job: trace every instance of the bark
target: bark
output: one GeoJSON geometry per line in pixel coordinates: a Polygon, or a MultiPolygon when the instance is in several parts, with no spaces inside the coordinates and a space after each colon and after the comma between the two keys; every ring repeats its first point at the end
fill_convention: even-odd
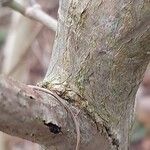
{"type": "MultiPolygon", "coordinates": [[[[51,90],[55,90],[62,98],[84,110],[88,114],[99,124],[101,124],[100,131],[105,128],[109,137],[106,141],[111,141],[112,148],[124,150],[128,150],[130,129],[132,125],[134,106],[134,98],[143,73],[144,72],[149,61],[149,47],[150,45],[149,40],[150,40],[149,23],[150,17],[149,0],[99,0],[101,1],[93,0],[94,1],[88,0],[62,0],[60,4],[58,30],[51,60],[47,74],[44,81],[45,86],[51,90]]],[[[102,149],[111,150],[107,147],[103,148],[97,147],[96,149],[102,149]]],[[[98,140],[100,141],[103,136],[100,132],[98,134],[102,136],[98,140]]]]}
{"type": "MultiPolygon", "coordinates": [[[[104,0],[100,1],[94,0],[69,0],[62,0],[60,4],[58,30],[51,60],[48,71],[42,86],[56,93],[63,98],[64,103],[74,111],[81,110],[77,117],[80,125],[81,136],[80,149],[85,149],[94,150],[98,149],[103,150],[127,150],[129,143],[129,135],[133,119],[134,97],[142,75],[149,61],[149,22],[150,18],[149,13],[149,0],[104,0]]],[[[54,98],[45,93],[37,91],[8,79],[1,78],[0,83],[0,130],[9,134],[21,137],[44,145],[48,147],[53,146],[54,149],[63,150],[71,150],[75,148],[76,142],[76,137],[75,126],[69,113],[60,104],[56,102],[54,98]],[[56,128],[58,134],[54,134],[56,128]],[[61,129],[62,133],[58,133],[61,129]],[[42,122],[45,121],[46,125],[42,122]]]]}
{"type": "MultiPolygon", "coordinates": [[[[48,149],[53,148],[64,150],[69,149],[75,149],[76,143],[76,135],[75,126],[70,114],[63,106],[58,103],[54,97],[43,92],[36,91],[29,87],[14,81],[11,79],[5,77],[1,77],[0,80],[0,130],[8,134],[19,137],[38,143],[47,147],[48,149]]],[[[103,130],[100,142],[96,140],[100,136],[97,132],[97,128],[95,123],[89,116],[85,114],[85,112],[81,110],[77,116],[76,116],[80,124],[80,131],[82,136],[80,143],[80,148],[84,150],[85,147],[89,147],[87,149],[91,150],[91,146],[99,146],[103,144],[109,148],[110,147],[106,140],[107,136],[103,130]]],[[[78,109],[72,106],[64,101],[70,108],[74,113],[78,112],[78,109]]]]}

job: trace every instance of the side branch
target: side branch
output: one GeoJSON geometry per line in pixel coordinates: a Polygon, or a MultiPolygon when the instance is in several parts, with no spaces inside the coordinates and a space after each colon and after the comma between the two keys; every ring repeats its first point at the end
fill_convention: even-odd
{"type": "MultiPolygon", "coordinates": [[[[47,147],[54,146],[58,149],[75,149],[76,143],[76,132],[74,123],[70,115],[57,101],[54,97],[43,92],[36,90],[36,91],[29,87],[2,76],[0,79],[0,130],[8,134],[26,139],[46,146],[47,147]]],[[[97,133],[97,129],[95,124],[89,117],[85,116],[85,113],[81,111],[78,115],[78,119],[81,124],[82,121],[82,125],[80,126],[82,138],[81,139],[81,147],[85,146],[88,143],[94,138],[97,133]]],[[[71,106],[64,101],[64,102],[73,112],[77,112],[77,108],[71,106]]]]}
{"type": "Polygon", "coordinates": [[[14,0],[2,0],[0,3],[3,6],[9,7],[16,11],[17,11],[23,15],[29,18],[37,21],[41,23],[47,27],[55,31],[57,30],[57,20],[55,20],[55,19],[51,17],[47,14],[41,9],[40,5],[36,4],[35,5],[31,7],[27,7],[27,8],[20,4],[14,0]]]}

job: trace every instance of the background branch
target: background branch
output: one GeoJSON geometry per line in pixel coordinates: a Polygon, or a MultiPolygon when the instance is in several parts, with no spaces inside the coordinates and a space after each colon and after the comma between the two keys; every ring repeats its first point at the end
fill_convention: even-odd
{"type": "Polygon", "coordinates": [[[2,6],[6,6],[12,8],[12,9],[17,11],[23,15],[31,19],[33,19],[39,22],[53,30],[56,31],[57,27],[57,20],[54,19],[44,12],[42,10],[40,6],[41,5],[35,4],[34,6],[30,7],[25,7],[14,0],[8,0],[6,1],[1,1],[0,4],[1,2],[2,6]]]}

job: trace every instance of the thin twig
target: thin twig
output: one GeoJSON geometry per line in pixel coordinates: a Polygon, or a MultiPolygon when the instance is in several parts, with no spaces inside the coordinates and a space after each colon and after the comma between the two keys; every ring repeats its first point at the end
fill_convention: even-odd
{"type": "Polygon", "coordinates": [[[42,10],[39,4],[34,4],[33,6],[29,7],[25,7],[19,3],[14,0],[7,0],[7,2],[4,0],[0,2],[2,5],[3,6],[9,7],[12,8],[12,9],[17,11],[23,15],[31,19],[33,19],[41,23],[47,27],[55,31],[57,30],[57,20],[51,17],[42,10]]]}
{"type": "Polygon", "coordinates": [[[79,123],[76,117],[73,112],[70,108],[69,106],[68,108],[68,104],[67,106],[58,95],[44,88],[36,86],[30,85],[28,85],[29,87],[35,90],[38,90],[46,93],[51,95],[55,98],[56,98],[57,101],[68,111],[69,111],[75,124],[77,136],[76,149],[74,150],[79,150],[80,138],[80,130],[79,123]]]}

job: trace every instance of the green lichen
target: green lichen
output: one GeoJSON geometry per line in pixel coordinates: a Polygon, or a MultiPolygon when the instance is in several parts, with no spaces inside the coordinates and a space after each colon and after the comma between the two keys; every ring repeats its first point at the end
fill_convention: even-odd
{"type": "Polygon", "coordinates": [[[1,32],[0,30],[0,46],[4,43],[6,36],[6,32],[2,30],[1,32]]]}
{"type": "Polygon", "coordinates": [[[85,89],[84,85],[86,72],[85,73],[85,68],[81,68],[80,71],[79,71],[77,76],[76,77],[75,82],[76,80],[75,84],[77,87],[79,91],[81,96],[83,96],[85,89]]]}

